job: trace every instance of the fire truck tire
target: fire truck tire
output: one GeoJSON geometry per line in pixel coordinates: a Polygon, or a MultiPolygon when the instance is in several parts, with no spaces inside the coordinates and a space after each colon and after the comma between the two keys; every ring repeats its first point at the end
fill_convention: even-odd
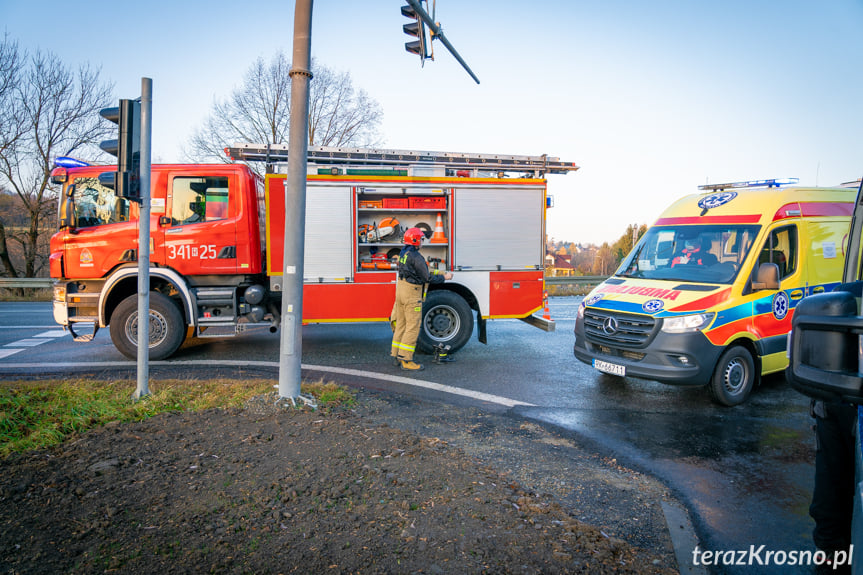
{"type": "MultiPolygon", "coordinates": [[[[150,301],[150,332],[149,355],[150,360],[159,360],[167,358],[175,352],[183,342],[186,330],[181,311],[172,299],[158,292],[151,292],[149,297],[150,301]]],[[[124,299],[115,309],[110,318],[110,332],[113,343],[120,352],[132,359],[137,359],[137,336],[138,296],[134,294],[124,299]]]]}
{"type": "Polygon", "coordinates": [[[474,318],[472,310],[464,299],[456,293],[446,290],[437,290],[428,292],[423,307],[421,328],[416,348],[422,353],[433,354],[435,346],[442,343],[450,346],[450,353],[454,353],[468,342],[474,327],[474,318]]]}
{"type": "Polygon", "coordinates": [[[754,386],[755,378],[755,363],[751,354],[745,347],[738,345],[732,345],[722,353],[716,367],[710,386],[711,395],[717,403],[727,406],[733,406],[741,404],[747,400],[754,386]]]}

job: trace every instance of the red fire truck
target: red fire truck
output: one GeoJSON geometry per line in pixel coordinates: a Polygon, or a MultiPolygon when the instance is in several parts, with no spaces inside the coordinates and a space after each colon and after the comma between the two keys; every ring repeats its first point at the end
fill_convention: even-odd
{"type": "MultiPolygon", "coordinates": [[[[305,234],[303,323],[388,321],[395,295],[395,261],[405,229],[419,226],[429,238],[421,250],[433,266],[453,272],[453,280],[431,287],[424,305],[419,350],[429,354],[438,343],[460,349],[469,339],[476,321],[479,341],[486,342],[486,320],[515,317],[551,331],[554,324],[534,314],[543,307],[545,215],[549,202],[544,174],[573,172],[578,166],[543,156],[519,156],[311,147],[309,153],[305,234]]],[[[279,325],[282,286],[286,147],[239,144],[225,150],[235,160],[266,162],[268,174],[262,179],[242,163],[215,165],[153,165],[151,175],[150,298],[150,358],[161,359],[172,355],[188,337],[224,337],[262,325],[275,332],[279,325]]],[[[54,318],[79,341],[90,341],[100,327],[109,326],[113,343],[126,357],[137,357],[137,298],[138,204],[116,197],[114,191],[99,184],[99,174],[117,168],[104,165],[54,169],[53,181],[61,185],[59,230],[51,239],[50,270],[54,280],[54,318]]]]}

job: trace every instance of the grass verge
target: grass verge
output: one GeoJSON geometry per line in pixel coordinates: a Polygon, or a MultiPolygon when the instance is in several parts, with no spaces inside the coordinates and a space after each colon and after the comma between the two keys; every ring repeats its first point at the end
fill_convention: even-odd
{"type": "MultiPolygon", "coordinates": [[[[113,421],[125,422],[141,420],[163,412],[176,411],[195,411],[216,408],[241,407],[252,397],[273,392],[273,380],[243,380],[217,379],[204,381],[194,380],[166,380],[153,383],[150,396],[141,401],[131,401],[131,395],[135,388],[135,382],[130,380],[108,381],[78,379],[69,380],[13,381],[0,384],[0,457],[33,449],[41,449],[60,443],[70,436],[113,421]]],[[[320,382],[302,384],[302,393],[315,397],[321,409],[330,410],[340,407],[348,407],[354,403],[354,396],[351,391],[335,384],[320,382]]]]}

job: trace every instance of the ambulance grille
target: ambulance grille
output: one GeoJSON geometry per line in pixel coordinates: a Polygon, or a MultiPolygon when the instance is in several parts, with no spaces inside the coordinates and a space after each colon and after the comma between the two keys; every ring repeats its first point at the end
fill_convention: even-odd
{"type": "Polygon", "coordinates": [[[631,347],[641,347],[646,346],[652,338],[656,324],[654,318],[650,316],[624,313],[593,308],[586,308],[584,314],[584,326],[588,340],[598,344],[615,345],[631,347]]]}

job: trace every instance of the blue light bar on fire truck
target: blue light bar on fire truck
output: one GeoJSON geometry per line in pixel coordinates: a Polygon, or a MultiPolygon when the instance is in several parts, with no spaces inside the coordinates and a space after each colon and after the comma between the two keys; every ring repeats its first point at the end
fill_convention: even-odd
{"type": "Polygon", "coordinates": [[[785,178],[783,179],[773,179],[757,180],[727,183],[702,185],[698,187],[699,190],[714,191],[719,191],[731,188],[756,188],[765,187],[770,188],[785,185],[795,184],[799,182],[799,178],[785,178]]]}
{"type": "Polygon", "coordinates": [[[70,157],[57,157],[54,163],[56,167],[71,168],[84,167],[88,167],[90,164],[80,160],[70,157]]]}

